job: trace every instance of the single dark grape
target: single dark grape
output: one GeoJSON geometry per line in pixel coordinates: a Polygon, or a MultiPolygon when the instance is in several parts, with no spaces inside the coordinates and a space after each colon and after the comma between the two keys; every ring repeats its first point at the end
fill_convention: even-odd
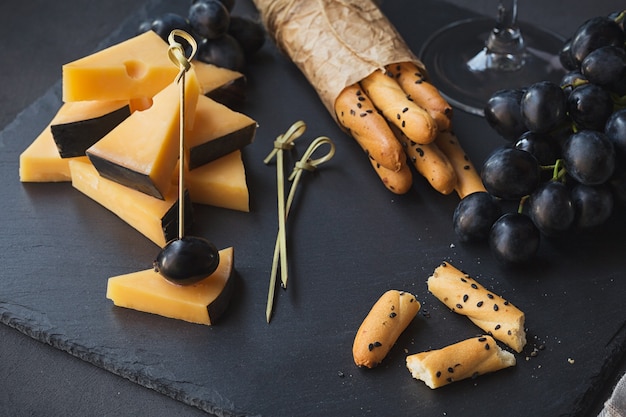
{"type": "Polygon", "coordinates": [[[613,144],[616,154],[616,155],[624,166],[626,166],[626,109],[621,109],[614,112],[607,121],[604,131],[606,135],[613,144]]]}
{"type": "Polygon", "coordinates": [[[596,186],[592,186],[581,184],[576,184],[571,191],[571,197],[575,210],[575,223],[578,228],[589,228],[601,225],[608,220],[612,213],[614,204],[613,194],[610,188],[607,184],[603,184],[596,186]]]}
{"type": "Polygon", "coordinates": [[[557,181],[548,181],[541,184],[530,196],[527,205],[530,217],[539,230],[546,235],[551,236],[567,231],[573,223],[575,215],[574,207],[571,200],[569,191],[564,183],[557,181]]]}
{"type": "Polygon", "coordinates": [[[504,89],[495,92],[486,103],[484,110],[485,119],[491,127],[502,137],[510,141],[514,141],[523,133],[527,130],[522,118],[520,108],[520,104],[524,91],[520,89],[504,89]]]}
{"type": "Polygon", "coordinates": [[[474,192],[461,199],[453,214],[453,227],[456,234],[461,242],[474,242],[487,241],[492,224],[501,216],[502,211],[500,206],[496,200],[487,192],[474,192]]]}
{"type": "Polygon", "coordinates": [[[538,251],[540,243],[540,232],[530,218],[524,214],[515,212],[502,215],[494,224],[491,229],[489,237],[489,245],[492,253],[496,260],[505,264],[519,264],[531,261],[535,256],[538,251]]]}
{"type": "Polygon", "coordinates": [[[209,241],[201,237],[185,236],[182,238],[171,240],[159,253],[153,264],[155,271],[158,272],[168,280],[179,285],[188,285],[193,284],[207,277],[215,271],[219,264],[219,253],[215,246],[209,241]]]}
{"type": "Polygon", "coordinates": [[[549,81],[541,81],[531,85],[526,91],[522,98],[520,105],[521,112],[524,123],[530,131],[537,132],[547,132],[557,126],[565,117],[567,112],[566,103],[566,97],[560,86],[553,82],[549,81]]]}
{"type": "Polygon", "coordinates": [[[563,146],[562,156],[567,173],[577,181],[584,184],[591,185],[597,185],[606,182],[611,176],[615,167],[615,152],[612,143],[604,133],[592,130],[581,130],[569,136],[563,146]]]}
{"type": "Polygon", "coordinates": [[[231,36],[226,34],[216,39],[205,39],[199,44],[196,56],[198,60],[221,67],[237,71],[243,71],[246,63],[245,56],[241,47],[237,41],[231,36]]]}
{"type": "MultiPolygon", "coordinates": [[[[230,13],[233,9],[235,5],[235,0],[219,0],[226,8],[230,13]]],[[[199,2],[206,1],[204,0],[192,0],[191,5],[192,5],[199,2]]]]}
{"type": "Polygon", "coordinates": [[[187,19],[179,14],[173,13],[166,13],[154,19],[151,24],[151,29],[160,36],[163,40],[167,42],[170,34],[173,30],[177,29],[182,30],[189,33],[191,32],[191,28],[187,19]]]}
{"type": "Polygon", "coordinates": [[[608,17],[601,16],[597,16],[586,21],[577,29],[571,41],[571,53],[573,58],[580,64],[590,52],[604,46],[624,46],[624,33],[620,26],[613,20],[608,17]]]}
{"type": "Polygon", "coordinates": [[[588,83],[575,88],[570,94],[567,101],[567,105],[569,116],[576,125],[578,129],[586,129],[603,130],[609,117],[613,112],[613,101],[610,94],[607,90],[596,84],[588,83]]]}
{"type": "Polygon", "coordinates": [[[542,134],[528,131],[521,135],[515,144],[515,148],[531,153],[537,160],[539,164],[543,166],[555,164],[558,153],[558,147],[556,143],[556,140],[547,134],[542,134]]]}
{"type": "Polygon", "coordinates": [[[204,0],[193,3],[190,7],[188,13],[188,19],[192,29],[196,34],[204,38],[211,39],[217,39],[226,33],[230,23],[230,14],[227,8],[218,0],[204,0]]]}
{"type": "Polygon", "coordinates": [[[623,46],[604,46],[589,53],[582,62],[581,67],[582,74],[592,83],[608,87],[616,85],[626,77],[626,52],[623,46]]]}
{"type": "Polygon", "coordinates": [[[563,76],[560,82],[560,86],[567,98],[573,89],[581,85],[589,82],[578,70],[574,70],[567,73],[563,76]]]}
{"type": "Polygon", "coordinates": [[[559,55],[559,60],[564,69],[570,71],[577,70],[579,66],[575,59],[573,57],[571,51],[571,39],[567,39],[563,44],[559,52],[558,57],[559,55]]]}
{"type": "Polygon", "coordinates": [[[257,21],[249,18],[237,16],[231,16],[228,33],[238,41],[242,48],[246,57],[251,57],[262,47],[265,41],[265,31],[263,25],[257,21]]]}
{"type": "Polygon", "coordinates": [[[489,156],[483,165],[481,172],[481,177],[487,191],[494,196],[500,198],[508,200],[518,199],[530,194],[538,185],[540,178],[540,167],[537,160],[531,153],[516,148],[504,147],[496,150],[489,156]]]}

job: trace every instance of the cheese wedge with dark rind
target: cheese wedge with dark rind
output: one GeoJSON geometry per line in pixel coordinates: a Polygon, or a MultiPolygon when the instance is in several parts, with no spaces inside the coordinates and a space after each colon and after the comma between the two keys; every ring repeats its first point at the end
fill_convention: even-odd
{"type": "Polygon", "coordinates": [[[71,158],[61,158],[50,129],[49,124],[20,155],[19,162],[19,177],[21,182],[67,182],[71,180],[69,161],[76,159],[88,162],[88,158],[86,156],[71,158]]]}
{"type": "MultiPolygon", "coordinates": [[[[191,171],[187,171],[185,175],[185,185],[190,195],[191,201],[194,203],[235,210],[249,212],[249,191],[247,185],[245,168],[240,149],[191,171]]],[[[178,167],[172,179],[173,183],[178,184],[178,167]]]]}
{"type": "Polygon", "coordinates": [[[197,60],[192,60],[192,66],[198,78],[201,88],[202,93],[216,101],[226,105],[241,102],[245,97],[245,90],[247,82],[244,74],[233,70],[217,66],[197,60]]]}
{"type": "Polygon", "coordinates": [[[59,153],[62,158],[85,156],[85,151],[117,126],[131,114],[130,103],[126,100],[116,100],[114,101],[85,101],[64,103],[50,123],[50,128],[59,153]]]}
{"type": "Polygon", "coordinates": [[[244,147],[253,142],[258,123],[246,115],[232,110],[226,106],[202,95],[198,100],[196,110],[194,127],[185,136],[185,144],[189,152],[188,163],[189,169],[193,170],[203,165],[244,147]]]}
{"type": "MultiPolygon", "coordinates": [[[[100,176],[90,162],[86,159],[80,160],[74,158],[69,161],[70,173],[73,187],[80,191],[115,214],[121,219],[159,246],[164,247],[167,242],[178,236],[178,187],[174,185],[170,189],[163,200],[153,197],[100,176]]],[[[188,193],[185,193],[185,229],[189,230],[193,220],[193,212],[188,193]]]]}
{"type": "MultiPolygon", "coordinates": [[[[178,159],[180,131],[179,133],[180,85],[174,81],[153,98],[151,107],[142,111],[136,111],[99,141],[87,149],[86,153],[97,170],[104,177],[157,198],[164,198],[171,184],[171,176],[178,159]]],[[[200,94],[200,88],[194,70],[189,70],[186,76],[185,87],[185,125],[193,129],[196,105],[200,94]]]]}
{"type": "Polygon", "coordinates": [[[168,281],[153,269],[148,269],[123,275],[108,278],[106,297],[112,300],[114,305],[166,317],[204,325],[213,325],[220,318],[227,308],[234,292],[234,249],[230,247],[219,251],[220,261],[217,269],[211,275],[195,284],[183,286],[174,284],[168,281]]]}

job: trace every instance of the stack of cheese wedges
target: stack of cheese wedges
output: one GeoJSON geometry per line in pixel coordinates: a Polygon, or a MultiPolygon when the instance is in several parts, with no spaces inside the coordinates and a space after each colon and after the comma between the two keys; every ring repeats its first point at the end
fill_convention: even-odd
{"type": "MultiPolygon", "coordinates": [[[[63,104],[45,129],[20,156],[20,178],[22,182],[51,182],[70,181],[75,188],[113,212],[160,247],[178,236],[178,170],[180,130],[180,85],[175,81],[179,70],[168,58],[168,46],[155,32],[149,31],[135,37],[63,66],[63,104]]],[[[254,120],[209,97],[224,97],[224,92],[234,85],[236,91],[244,80],[241,73],[195,61],[185,77],[185,127],[186,151],[185,198],[193,202],[249,212],[249,200],[241,149],[253,141],[257,126],[254,120]]],[[[219,268],[206,279],[187,287],[170,283],[151,269],[108,278],[107,296],[118,306],[201,324],[211,325],[224,312],[233,292],[234,249],[230,247],[221,250],[219,268]]],[[[190,209],[185,215],[186,228],[192,213],[190,209]]]]}
{"type": "MultiPolygon", "coordinates": [[[[37,138],[20,156],[20,178],[22,182],[48,182],[71,181],[74,187],[104,206],[161,247],[177,234],[178,164],[180,87],[175,81],[179,69],[168,58],[168,46],[155,32],[149,31],[63,66],[63,101],[57,113],[37,138]]],[[[241,73],[193,60],[192,69],[186,74],[185,117],[187,160],[187,195],[192,202],[243,211],[249,211],[248,193],[241,149],[254,140],[257,123],[252,119],[210,98],[244,80],[241,73]]]]}

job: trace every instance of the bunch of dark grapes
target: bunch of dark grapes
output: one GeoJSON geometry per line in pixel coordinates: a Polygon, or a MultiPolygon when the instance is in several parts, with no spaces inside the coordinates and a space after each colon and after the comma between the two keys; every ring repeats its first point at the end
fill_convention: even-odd
{"type": "Polygon", "coordinates": [[[166,13],[152,20],[144,22],[139,26],[139,34],[149,30],[153,30],[166,41],[172,30],[179,29],[191,34],[198,44],[196,59],[207,63],[241,72],[245,71],[246,65],[261,48],[265,41],[265,30],[260,22],[251,18],[234,15],[232,11],[236,0],[192,0],[186,17],[176,13],[166,13]]]}
{"type": "Polygon", "coordinates": [[[494,257],[506,264],[527,263],[535,258],[542,239],[596,228],[606,222],[620,206],[626,205],[626,54],[623,11],[592,18],[582,24],[564,45],[560,53],[560,61],[566,72],[559,84],[543,81],[518,89],[501,90],[493,94],[485,107],[485,117],[489,125],[508,142],[490,154],[482,168],[481,177],[487,191],[471,194],[460,201],[453,215],[454,230],[461,242],[488,242],[494,257]]]}

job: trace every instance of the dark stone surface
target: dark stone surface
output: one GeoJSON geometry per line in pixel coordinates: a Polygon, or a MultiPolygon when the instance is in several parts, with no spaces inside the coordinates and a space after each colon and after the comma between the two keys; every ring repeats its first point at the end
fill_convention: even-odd
{"type": "MultiPolygon", "coordinates": [[[[218,247],[236,247],[237,288],[230,308],[215,327],[198,326],[114,307],[104,296],[107,277],[149,267],[159,249],[109,212],[65,184],[21,184],[17,175],[19,154],[49,121],[59,104],[61,64],[128,35],[147,16],[175,6],[154,0],[139,8],[125,2],[36,2],[0,6],[1,26],[3,58],[12,63],[0,77],[1,110],[0,159],[6,197],[0,204],[3,215],[3,271],[0,275],[1,362],[0,414],[9,415],[204,415],[198,408],[219,415],[415,415],[416,410],[426,415],[503,415],[518,416],[591,415],[624,365],[625,332],[623,234],[626,227],[623,217],[584,239],[563,239],[544,242],[539,261],[528,269],[508,270],[495,265],[486,248],[458,245],[451,229],[451,216],[457,198],[438,195],[420,180],[408,195],[392,196],[378,181],[357,145],[341,133],[298,70],[268,43],[249,68],[248,101],[238,109],[260,122],[255,143],[244,151],[251,195],[251,214],[197,206],[193,233],[210,238],[218,247]],[[426,278],[442,260],[448,260],[526,311],[530,343],[514,368],[433,391],[411,378],[404,364],[405,354],[436,348],[474,335],[479,330],[462,317],[453,315],[426,291],[426,278]],[[297,155],[318,135],[329,135],[337,144],[337,156],[313,174],[306,173],[289,220],[291,276],[288,290],[278,291],[272,324],[265,324],[265,304],[276,229],[274,167],[261,161],[271,149],[273,140],[299,118],[308,124],[307,134],[296,143],[297,155]],[[356,369],[351,360],[351,346],[355,331],[375,299],[390,287],[414,292],[425,309],[401,337],[381,366],[373,370],[356,369]],[[543,346],[536,357],[530,353],[543,346]]],[[[421,2],[385,0],[383,8],[415,51],[427,35],[443,24],[468,15],[465,11],[434,0],[421,2]]],[[[454,130],[478,166],[493,147],[501,143],[483,120],[457,111],[454,130]]],[[[573,6],[552,19],[583,19],[573,6]]],[[[249,3],[241,0],[240,10],[249,11],[249,3]]]]}

